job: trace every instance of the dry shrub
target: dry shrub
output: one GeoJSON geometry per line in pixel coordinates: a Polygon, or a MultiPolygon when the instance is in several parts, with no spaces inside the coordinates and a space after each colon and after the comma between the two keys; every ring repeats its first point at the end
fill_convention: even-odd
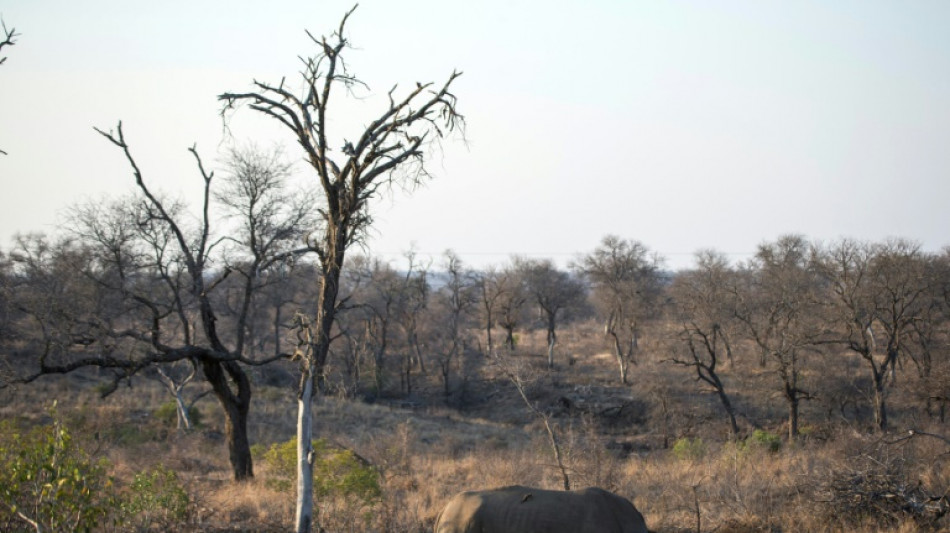
{"type": "Polygon", "coordinates": [[[610,439],[598,432],[598,421],[590,416],[585,416],[576,424],[570,426],[564,435],[564,442],[569,469],[571,473],[571,483],[574,488],[598,487],[615,492],[620,486],[619,474],[622,461],[617,452],[609,450],[610,439]]]}
{"type": "Polygon", "coordinates": [[[817,492],[827,517],[844,527],[877,528],[893,529],[911,522],[920,530],[939,530],[947,525],[944,519],[950,509],[947,494],[950,487],[945,476],[945,461],[928,461],[920,455],[935,457],[932,447],[923,442],[911,443],[910,437],[889,442],[881,440],[871,443],[845,457],[818,486],[817,492]]]}
{"type": "Polygon", "coordinates": [[[822,466],[824,460],[805,447],[794,447],[775,453],[763,449],[745,448],[731,444],[717,446],[710,445],[704,455],[679,457],[670,452],[664,455],[655,454],[645,458],[632,458],[624,465],[619,493],[631,498],[645,516],[653,531],[767,531],[777,528],[782,531],[821,531],[823,526],[801,510],[808,504],[804,486],[822,466]]]}
{"type": "Polygon", "coordinates": [[[279,530],[292,523],[294,512],[294,500],[285,494],[271,488],[262,481],[257,480],[241,483],[235,483],[224,480],[214,483],[204,483],[202,493],[198,496],[200,517],[200,521],[207,527],[252,527],[256,530],[279,530]]]}

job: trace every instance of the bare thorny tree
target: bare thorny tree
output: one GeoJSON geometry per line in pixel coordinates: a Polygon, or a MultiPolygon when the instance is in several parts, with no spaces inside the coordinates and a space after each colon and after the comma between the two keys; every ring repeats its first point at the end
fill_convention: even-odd
{"type": "Polygon", "coordinates": [[[799,417],[801,401],[814,399],[813,394],[802,386],[803,367],[808,354],[817,355],[821,323],[818,317],[817,276],[808,264],[807,243],[800,235],[784,235],[775,241],[761,244],[754,258],[738,272],[730,289],[735,305],[731,306],[733,315],[744,335],[760,352],[763,363],[772,360],[774,373],[781,379],[782,391],[788,410],[788,440],[795,440],[799,434],[799,417]]]}
{"type": "Polygon", "coordinates": [[[621,239],[608,234],[591,254],[584,256],[576,268],[585,275],[592,285],[595,306],[604,318],[604,335],[610,339],[619,368],[622,385],[628,384],[629,363],[636,364],[635,355],[639,348],[639,340],[642,324],[655,312],[662,286],[660,275],[661,262],[658,255],[639,242],[621,239]]]}
{"type": "Polygon", "coordinates": [[[46,374],[63,374],[88,366],[110,369],[115,375],[109,393],[119,382],[155,365],[190,364],[199,367],[223,409],[231,465],[236,481],[254,476],[246,425],[252,390],[244,365],[259,366],[290,356],[277,350],[268,357],[260,357],[247,348],[251,304],[269,272],[293,258],[312,252],[308,246],[294,247],[309,219],[305,206],[294,206],[282,193],[280,180],[269,180],[267,172],[231,172],[224,208],[244,220],[227,238],[211,228],[217,222],[211,214],[215,177],[205,168],[194,146],[190,149],[204,184],[198,224],[192,224],[181,206],[154,191],[133,156],[120,122],[114,131],[95,130],[120,149],[131,166],[138,192],[135,196],[105,205],[93,203],[73,209],[70,231],[82,245],[71,268],[91,283],[94,292],[121,303],[125,311],[114,317],[100,312],[66,314],[85,331],[82,344],[96,350],[54,359],[48,351],[39,358],[39,370],[18,380],[26,383],[46,374]],[[231,275],[245,278],[239,311],[228,316],[215,299],[216,291],[231,275]],[[262,209],[273,201],[284,206],[279,212],[262,209]],[[231,253],[218,254],[230,242],[235,245],[231,253]]]}
{"type": "MultiPolygon", "coordinates": [[[[0,18],[0,29],[2,29],[4,40],[0,42],[0,53],[4,47],[16,45],[15,38],[19,36],[15,31],[15,27],[7,28],[5,23],[0,18]]],[[[0,66],[8,59],[5,56],[0,56],[0,66]]]]}
{"type": "Polygon", "coordinates": [[[350,72],[343,57],[350,44],[343,31],[355,7],[345,14],[337,30],[330,35],[318,38],[307,32],[317,50],[314,55],[302,58],[302,95],[296,94],[282,82],[275,84],[255,80],[251,91],[220,94],[219,99],[225,103],[222,114],[226,119],[230,111],[244,105],[276,121],[289,130],[298,143],[325,196],[320,227],[308,237],[308,245],[316,249],[319,265],[318,294],[315,312],[305,329],[310,333],[310,348],[298,350],[302,355],[302,378],[298,396],[298,493],[296,531],[310,531],[312,526],[312,493],[306,489],[312,481],[312,423],[311,404],[317,377],[323,372],[332,339],[332,328],[339,305],[340,278],[346,250],[361,239],[372,220],[368,212],[368,202],[382,192],[381,188],[399,181],[412,186],[428,175],[424,166],[428,145],[464,124],[463,117],[456,111],[456,98],[450,91],[451,84],[462,74],[454,71],[442,86],[418,83],[399,98],[396,85],[388,93],[388,106],[367,125],[357,140],[344,139],[339,159],[332,154],[328,117],[331,99],[339,89],[350,91],[367,86],[350,72]]]}
{"type": "MultiPolygon", "coordinates": [[[[934,277],[927,272],[935,264],[927,259],[915,243],[899,239],[876,244],[845,239],[826,247],[814,249],[812,263],[828,287],[829,297],[824,305],[828,313],[829,322],[834,325],[824,336],[823,342],[843,346],[863,359],[870,374],[875,423],[878,430],[888,430],[887,398],[894,384],[901,355],[909,355],[912,333],[928,326],[923,318],[929,310],[928,294],[934,289],[934,277]]],[[[925,358],[921,363],[923,373],[930,372],[925,358]]],[[[918,337],[918,342],[925,345],[926,339],[918,337]]]]}
{"type": "Polygon", "coordinates": [[[554,369],[554,352],[557,341],[557,329],[558,317],[563,315],[566,310],[579,305],[586,296],[586,290],[582,281],[566,272],[557,268],[552,261],[520,258],[515,258],[515,268],[523,282],[525,289],[531,296],[546,324],[548,348],[548,367],[554,369]]]}
{"type": "Polygon", "coordinates": [[[719,399],[729,419],[731,439],[739,439],[739,429],[736,410],[721,378],[718,366],[724,357],[732,361],[732,348],[728,332],[734,328],[731,318],[732,311],[729,285],[734,272],[729,266],[725,255],[711,250],[703,250],[696,254],[697,267],[694,271],[680,273],[674,281],[670,291],[673,299],[672,313],[680,328],[677,338],[678,349],[674,350],[670,362],[694,370],[698,381],[712,388],[719,399]]]}

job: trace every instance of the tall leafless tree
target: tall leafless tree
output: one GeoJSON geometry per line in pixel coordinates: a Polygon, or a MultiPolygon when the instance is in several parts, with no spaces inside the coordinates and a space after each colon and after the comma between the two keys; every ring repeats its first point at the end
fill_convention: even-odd
{"type": "Polygon", "coordinates": [[[815,247],[812,253],[812,260],[817,272],[821,275],[830,294],[824,298],[829,327],[823,335],[825,342],[844,345],[848,350],[859,355],[868,365],[873,382],[875,419],[879,428],[886,426],[886,377],[895,361],[878,353],[877,339],[874,332],[876,312],[875,295],[872,285],[872,265],[875,252],[873,244],[845,239],[824,248],[815,247]]]}
{"type": "MultiPolygon", "coordinates": [[[[245,347],[254,337],[264,335],[251,327],[255,311],[266,308],[258,300],[265,287],[272,285],[286,285],[285,271],[294,265],[298,254],[285,256],[286,251],[300,245],[304,233],[314,226],[316,213],[315,198],[305,190],[289,189],[286,184],[291,174],[291,165],[287,163],[280,148],[262,149],[252,144],[246,147],[229,149],[224,162],[224,184],[214,192],[214,197],[223,208],[223,213],[232,224],[224,233],[222,245],[228,249],[224,255],[226,266],[238,279],[233,316],[235,331],[235,352],[244,353],[245,347]],[[285,258],[283,263],[272,263],[274,256],[285,258]]],[[[304,246],[300,251],[310,251],[304,246]]]]}
{"type": "MultiPolygon", "coordinates": [[[[233,478],[241,480],[254,476],[247,431],[247,420],[252,390],[244,365],[262,365],[287,356],[281,353],[264,356],[247,349],[248,322],[254,296],[261,287],[261,279],[270,271],[311,250],[299,245],[305,217],[283,198],[281,181],[261,177],[265,169],[243,174],[232,172],[225,176],[225,188],[215,205],[216,179],[205,168],[194,147],[191,151],[204,185],[196,224],[184,206],[159,195],[137,164],[120,123],[114,132],[97,131],[121,150],[131,168],[138,191],[132,197],[109,202],[90,202],[72,209],[68,231],[76,245],[70,266],[92,295],[79,294],[73,286],[71,297],[75,302],[96,303],[97,309],[64,309],[70,320],[58,319],[49,323],[80,325],[72,329],[73,343],[96,348],[62,353],[54,358],[44,351],[37,371],[21,378],[27,383],[45,374],[69,372],[87,366],[113,369],[112,391],[119,381],[154,365],[183,362],[198,365],[223,409],[233,478]],[[235,271],[244,278],[237,313],[223,312],[216,291],[235,271]],[[214,230],[221,221],[211,211],[218,204],[226,211],[244,215],[237,231],[214,230]],[[246,194],[248,187],[259,187],[253,194],[246,194]],[[276,202],[281,207],[267,210],[276,202]]],[[[25,262],[32,254],[24,252],[25,262]]]]}
{"type": "Polygon", "coordinates": [[[476,273],[476,284],[479,294],[479,300],[483,324],[486,335],[486,352],[490,357],[494,352],[494,341],[492,333],[496,322],[500,299],[504,295],[505,287],[504,273],[494,267],[489,267],[483,271],[476,273]]]}
{"type": "Polygon", "coordinates": [[[433,306],[430,313],[430,319],[435,326],[432,341],[432,350],[436,356],[442,377],[444,396],[448,397],[451,393],[451,376],[453,368],[459,368],[470,343],[467,332],[470,319],[474,312],[478,300],[476,279],[473,272],[466,267],[457,254],[450,250],[444,253],[443,270],[446,282],[433,294],[433,306]]]}
{"type": "Polygon", "coordinates": [[[582,281],[574,277],[570,273],[559,269],[549,260],[522,259],[515,259],[515,267],[519,273],[527,292],[542,314],[547,334],[548,351],[547,355],[549,368],[554,368],[554,351],[557,340],[557,328],[558,318],[565,309],[579,305],[586,295],[586,290],[582,281]]]}
{"type": "Polygon", "coordinates": [[[507,265],[500,271],[498,280],[499,286],[495,301],[497,305],[497,323],[505,332],[504,346],[510,351],[514,350],[516,344],[514,330],[525,322],[526,311],[525,306],[529,297],[520,272],[517,267],[517,260],[514,263],[507,265]]]}
{"type": "Polygon", "coordinates": [[[819,320],[816,277],[808,263],[808,244],[804,237],[786,234],[775,241],[760,245],[755,258],[737,273],[734,289],[736,301],[735,317],[741,324],[745,336],[755,344],[766,362],[771,361],[776,375],[781,379],[782,391],[788,410],[788,439],[796,439],[799,433],[799,416],[801,400],[813,397],[802,383],[802,368],[806,354],[817,351],[821,324],[819,320]]]}
{"type": "Polygon", "coordinates": [[[725,256],[712,250],[704,250],[696,254],[696,269],[681,273],[676,276],[670,291],[673,299],[673,318],[679,323],[680,333],[678,340],[685,355],[678,352],[672,357],[672,362],[695,370],[697,380],[711,387],[720,400],[729,419],[732,439],[737,439],[739,430],[735,409],[721,377],[719,364],[725,359],[731,359],[730,333],[733,313],[732,309],[733,299],[730,289],[733,272],[725,256]]]}
{"type": "Polygon", "coordinates": [[[355,309],[350,313],[360,318],[366,335],[364,338],[371,349],[374,373],[374,395],[382,394],[387,382],[385,364],[387,352],[393,339],[398,307],[402,296],[403,278],[390,264],[377,258],[357,257],[350,264],[350,268],[347,273],[355,290],[350,296],[352,305],[355,309]]]}
{"type": "Polygon", "coordinates": [[[927,342],[929,325],[919,324],[925,313],[932,312],[934,281],[932,266],[933,260],[922,253],[918,244],[903,239],[893,239],[880,243],[868,243],[845,239],[823,248],[817,246],[813,252],[813,263],[824,279],[830,293],[828,307],[833,326],[825,335],[829,342],[842,345],[862,358],[867,364],[872,381],[875,424],[882,431],[888,428],[887,400],[902,354],[907,353],[913,340],[927,342]]]}
{"type": "Polygon", "coordinates": [[[504,344],[509,350],[514,348],[513,330],[521,321],[522,308],[526,298],[523,285],[519,276],[515,269],[508,266],[501,268],[492,266],[475,274],[476,285],[479,293],[479,301],[481,305],[481,316],[486,335],[486,348],[488,356],[495,353],[495,340],[493,334],[494,325],[500,325],[505,331],[505,339],[504,344]]]}
{"type": "Polygon", "coordinates": [[[312,450],[310,446],[312,431],[311,401],[314,388],[310,382],[323,371],[329,351],[334,318],[337,311],[340,279],[346,253],[350,246],[359,241],[372,220],[368,209],[370,200],[379,195],[382,187],[395,181],[414,184],[427,175],[425,167],[427,145],[462,124],[462,117],[456,109],[456,98],[449,89],[461,73],[454,71],[439,88],[430,83],[418,83],[400,96],[397,85],[388,92],[388,104],[356,139],[333,138],[327,118],[336,89],[350,91],[366,85],[348,70],[343,54],[351,45],[345,34],[345,26],[354,10],[349,10],[331,35],[318,38],[308,33],[317,51],[312,55],[302,58],[302,93],[297,94],[282,81],[275,83],[254,81],[251,91],[222,93],[219,98],[224,104],[222,115],[244,104],[274,120],[289,131],[298,143],[323,195],[322,224],[311,234],[309,242],[316,248],[319,260],[318,297],[313,318],[311,354],[308,358],[299,395],[298,460],[299,474],[296,528],[298,532],[310,531],[312,526],[312,495],[304,490],[303,479],[312,479],[312,450]],[[336,156],[333,152],[333,146],[342,146],[336,156]]]}
{"type": "Polygon", "coordinates": [[[892,373],[896,370],[902,356],[906,357],[914,323],[919,321],[927,306],[933,280],[931,269],[931,258],[924,254],[919,243],[903,239],[889,239],[879,245],[874,258],[873,267],[872,287],[877,295],[876,304],[877,319],[885,335],[885,348],[888,359],[893,360],[892,373]]]}
{"type": "Polygon", "coordinates": [[[422,346],[423,342],[420,338],[421,320],[429,304],[430,296],[430,287],[428,281],[428,267],[419,263],[416,258],[414,252],[410,251],[406,256],[408,263],[403,279],[400,301],[397,310],[397,320],[404,334],[405,344],[403,361],[402,378],[406,395],[412,394],[412,372],[417,365],[423,375],[428,374],[422,346]]]}
{"type": "Polygon", "coordinates": [[[612,345],[618,364],[621,383],[628,384],[628,369],[631,362],[635,363],[634,355],[638,347],[642,324],[649,316],[659,316],[658,302],[661,291],[660,267],[661,259],[640,242],[621,239],[608,234],[593,252],[583,257],[576,268],[586,276],[592,286],[594,302],[605,323],[604,330],[612,345]]]}

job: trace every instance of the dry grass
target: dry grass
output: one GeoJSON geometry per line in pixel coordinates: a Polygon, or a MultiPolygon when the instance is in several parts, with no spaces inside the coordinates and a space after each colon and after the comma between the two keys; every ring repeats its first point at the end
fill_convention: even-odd
{"type": "MultiPolygon", "coordinates": [[[[945,495],[950,487],[950,445],[936,438],[871,434],[859,363],[843,356],[808,366],[803,382],[823,394],[803,407],[802,420],[808,435],[793,446],[786,443],[775,453],[756,446],[742,447],[727,441],[727,424],[716,398],[700,389],[689,373],[668,364],[662,342],[646,340],[630,387],[619,387],[614,361],[588,325],[562,334],[555,372],[546,370],[542,335],[524,334],[516,357],[532,375],[529,397],[551,415],[561,438],[574,486],[601,486],[630,498],[643,513],[652,531],[667,532],[912,531],[949,528],[946,518],[928,522],[931,511],[906,509],[918,495],[945,495]],[[673,452],[674,443],[685,436],[703,443],[700,451],[687,457],[673,452]]],[[[421,377],[409,409],[396,401],[371,404],[344,398],[321,398],[315,408],[315,435],[350,449],[378,467],[384,494],[362,531],[429,532],[443,503],[457,491],[521,484],[557,489],[561,482],[542,429],[510,384],[486,361],[472,361],[464,398],[443,398],[437,376],[421,377]]],[[[156,383],[142,380],[102,401],[95,394],[95,373],[42,379],[33,385],[0,392],[0,418],[18,417],[31,424],[47,422],[45,411],[54,398],[96,453],[110,460],[119,483],[127,483],[134,473],[160,463],[179,473],[194,502],[194,513],[182,530],[221,531],[281,531],[293,521],[293,496],[270,489],[268,465],[258,462],[253,483],[230,483],[218,406],[211,397],[198,403],[206,424],[187,435],[159,423],[151,413],[168,398],[156,383]]],[[[722,374],[740,412],[744,431],[752,431],[750,422],[781,435],[785,413],[775,377],[769,370],[739,359],[723,365],[722,374]]],[[[251,442],[267,445],[294,436],[295,403],[292,389],[258,386],[250,419],[251,442]]],[[[944,424],[925,416],[914,393],[916,383],[908,370],[891,397],[893,424],[946,435],[944,424]]],[[[331,531],[359,531],[353,524],[337,523],[331,531]]]]}

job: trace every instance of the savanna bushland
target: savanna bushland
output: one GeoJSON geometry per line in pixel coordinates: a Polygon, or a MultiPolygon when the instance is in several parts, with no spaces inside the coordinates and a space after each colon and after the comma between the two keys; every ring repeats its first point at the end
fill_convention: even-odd
{"type": "MultiPolygon", "coordinates": [[[[610,236],[566,270],[547,264],[552,280],[570,276],[584,291],[558,312],[552,367],[549,319],[533,298],[527,280],[540,269],[521,258],[489,269],[470,270],[451,252],[441,262],[401,270],[379,259],[354,255],[341,287],[345,297],[314,407],[315,520],[328,531],[427,531],[446,500],[457,491],[519,483],[551,488],[600,486],[631,498],[656,531],[855,531],[941,529],[946,527],[948,374],[947,341],[950,254],[926,254],[909,241],[811,243],[799,235],[762,244],[754,260],[734,266],[713,250],[699,253],[695,269],[672,273],[643,244],[610,236]],[[616,262],[609,279],[594,273],[606,258],[616,262]]],[[[292,523],[298,362],[282,359],[247,370],[255,391],[247,424],[255,475],[236,482],[225,450],[227,417],[207,382],[188,378],[192,363],[186,360],[131,375],[104,367],[89,367],[19,383],[30,370],[94,356],[109,339],[96,338],[98,320],[124,320],[128,328],[147,330],[148,318],[102,316],[100,309],[135,307],[82,272],[75,262],[87,252],[76,241],[24,236],[3,258],[3,421],[4,529],[31,529],[18,512],[34,520],[55,518],[57,497],[87,511],[98,529],[284,530],[292,523]],[[75,465],[63,476],[83,482],[60,495],[53,474],[40,468],[31,479],[24,469],[68,460],[75,465]],[[98,499],[81,500],[82,488],[99,483],[98,499]]],[[[299,330],[289,309],[308,304],[313,267],[302,262],[278,271],[244,324],[251,347],[263,353],[293,352],[299,330]]],[[[222,300],[219,327],[225,334],[239,322],[240,277],[224,279],[212,294],[222,300]]],[[[114,357],[128,357],[116,341],[114,357]]]]}
{"type": "Polygon", "coordinates": [[[316,189],[291,188],[287,155],[276,149],[235,145],[218,169],[207,168],[196,148],[190,151],[205,193],[190,205],[154,188],[150,169],[139,166],[121,125],[99,132],[127,161],[135,188],[129,196],[67,207],[65,228],[54,234],[22,234],[0,254],[0,525],[3,531],[277,531],[296,530],[429,532],[444,502],[459,491],[518,484],[554,489],[600,486],[633,500],[653,531],[910,531],[947,529],[950,441],[945,418],[950,396],[950,252],[930,253],[911,240],[815,242],[796,234],[762,243],[753,258],[737,264],[712,248],[697,253],[693,269],[672,272],[647,244],[608,234],[594,250],[580,250],[568,266],[532,256],[475,269],[454,251],[428,262],[410,250],[397,265],[355,248],[371,223],[371,202],[397,180],[412,187],[427,177],[424,162],[432,143],[463,122],[449,88],[457,72],[441,85],[419,84],[393,93],[363,136],[330,148],[324,118],[332,89],[359,89],[359,79],[345,69],[344,21],[329,38],[312,38],[316,53],[303,58],[303,97],[281,83],[256,82],[250,92],[221,93],[224,116],[245,105],[288,126],[311,168],[316,189]],[[301,512],[301,449],[306,458],[312,507],[301,512]]]}

